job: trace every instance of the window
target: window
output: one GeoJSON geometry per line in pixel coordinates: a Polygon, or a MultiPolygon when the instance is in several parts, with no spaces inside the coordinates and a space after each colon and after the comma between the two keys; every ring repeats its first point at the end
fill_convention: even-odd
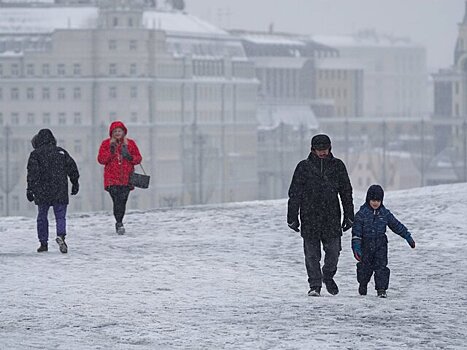
{"type": "Polygon", "coordinates": [[[77,76],[81,75],[81,65],[79,63],[75,63],[73,66],[73,73],[76,77],[77,76]]]}
{"type": "Polygon", "coordinates": [[[81,154],[82,150],[82,145],[81,140],[75,140],[74,143],[74,153],[77,154],[81,154]]]}
{"type": "Polygon", "coordinates": [[[49,100],[50,98],[50,88],[42,88],[42,99],[45,100],[49,100]]]}
{"type": "Polygon", "coordinates": [[[18,195],[13,195],[12,198],[12,209],[14,212],[18,212],[20,210],[19,199],[18,195]]]}
{"type": "Polygon", "coordinates": [[[50,74],[50,65],[48,64],[43,64],[42,67],[42,74],[45,76],[49,76],[50,74]]]}
{"type": "Polygon", "coordinates": [[[73,90],[73,98],[76,100],[80,100],[81,98],[81,88],[79,87],[75,87],[73,90]]]}
{"type": "Polygon", "coordinates": [[[0,113],[0,125],[3,125],[4,124],[3,113],[0,113]]]}
{"type": "Polygon", "coordinates": [[[117,64],[113,63],[112,63],[110,64],[109,65],[109,75],[116,75],[117,73],[117,64]]]}
{"type": "Polygon", "coordinates": [[[63,64],[58,64],[57,69],[57,74],[60,76],[64,76],[66,73],[65,69],[65,65],[63,64]]]}
{"type": "Polygon", "coordinates": [[[58,124],[61,125],[66,125],[66,114],[64,113],[59,113],[58,120],[58,124]]]}
{"type": "Polygon", "coordinates": [[[4,89],[0,88],[0,100],[4,99],[3,98],[3,90],[4,89]]]}
{"type": "Polygon", "coordinates": [[[109,98],[114,99],[118,98],[117,97],[117,91],[116,87],[109,87],[109,98]]]}
{"type": "Polygon", "coordinates": [[[117,44],[116,40],[109,40],[108,45],[109,50],[113,51],[117,49],[117,44]]]}
{"type": "Polygon", "coordinates": [[[130,118],[131,123],[137,123],[138,121],[138,113],[136,112],[132,112],[130,118]]]}
{"type": "Polygon", "coordinates": [[[64,100],[66,97],[65,92],[65,88],[58,88],[58,92],[57,96],[59,100],[64,100]]]}
{"type": "Polygon", "coordinates": [[[128,27],[133,27],[133,22],[134,24],[133,20],[134,19],[130,17],[129,19],[128,17],[128,27]]]}
{"type": "Polygon", "coordinates": [[[81,113],[77,112],[75,112],[74,115],[74,125],[80,125],[82,124],[82,120],[81,113]]]}
{"type": "Polygon", "coordinates": [[[11,100],[18,100],[19,98],[19,89],[17,88],[12,88],[11,91],[11,100]]]}
{"type": "Polygon", "coordinates": [[[27,64],[27,75],[29,76],[33,76],[35,74],[34,65],[32,64],[27,64]]]}
{"type": "Polygon", "coordinates": [[[28,113],[27,116],[27,121],[28,125],[34,125],[35,123],[35,117],[34,113],[28,113]]]}
{"type": "Polygon", "coordinates": [[[34,88],[27,88],[26,95],[28,100],[33,100],[34,98],[34,88]]]}
{"type": "Polygon", "coordinates": [[[43,124],[45,125],[49,125],[51,124],[51,120],[50,113],[43,113],[43,124]]]}
{"type": "Polygon", "coordinates": [[[4,65],[0,64],[0,76],[3,76],[3,66],[4,65]]]}
{"type": "Polygon", "coordinates": [[[11,75],[14,76],[18,76],[19,74],[19,68],[18,64],[12,64],[11,67],[11,75]]]}
{"type": "Polygon", "coordinates": [[[119,18],[115,17],[113,19],[113,26],[116,27],[118,26],[118,19],[119,18]]]}
{"type": "Polygon", "coordinates": [[[130,97],[133,98],[137,98],[138,96],[138,88],[136,86],[132,86],[130,89],[130,97]]]}
{"type": "Polygon", "coordinates": [[[14,125],[19,125],[19,114],[17,113],[12,113],[11,116],[11,124],[14,125]]]}
{"type": "Polygon", "coordinates": [[[130,52],[131,51],[137,51],[137,40],[130,40],[129,45],[130,52]]]}
{"type": "Polygon", "coordinates": [[[134,63],[133,62],[130,66],[130,75],[136,75],[137,73],[137,65],[134,63]]]}

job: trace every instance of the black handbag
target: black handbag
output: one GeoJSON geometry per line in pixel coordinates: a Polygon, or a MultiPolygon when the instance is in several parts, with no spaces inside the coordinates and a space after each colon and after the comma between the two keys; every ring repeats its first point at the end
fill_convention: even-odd
{"type": "Polygon", "coordinates": [[[144,169],[140,163],[141,169],[142,169],[144,174],[140,174],[133,171],[130,176],[129,181],[130,185],[136,187],[145,189],[149,187],[150,177],[150,176],[145,173],[144,169]]]}

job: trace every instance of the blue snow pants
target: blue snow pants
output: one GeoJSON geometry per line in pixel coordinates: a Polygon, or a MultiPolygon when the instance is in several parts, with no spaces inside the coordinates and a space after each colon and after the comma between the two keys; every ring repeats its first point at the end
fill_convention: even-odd
{"type": "MultiPolygon", "coordinates": [[[[37,228],[37,232],[39,241],[44,244],[47,244],[49,236],[49,230],[48,213],[50,205],[46,204],[38,205],[37,228]]],[[[56,204],[52,205],[54,212],[56,223],[56,230],[57,236],[66,236],[66,220],[67,204],[56,204]]]]}
{"type": "Polygon", "coordinates": [[[369,282],[374,272],[375,290],[387,290],[389,285],[390,270],[387,266],[388,262],[388,240],[386,235],[380,235],[376,237],[364,237],[362,241],[362,255],[361,262],[357,262],[357,279],[359,283],[365,285],[369,283],[369,282]]]}

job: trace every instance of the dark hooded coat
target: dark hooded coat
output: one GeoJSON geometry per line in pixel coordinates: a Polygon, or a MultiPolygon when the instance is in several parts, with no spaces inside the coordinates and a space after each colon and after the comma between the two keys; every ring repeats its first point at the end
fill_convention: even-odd
{"type": "Polygon", "coordinates": [[[31,142],[34,149],[30,154],[27,166],[27,191],[33,193],[35,205],[41,205],[46,204],[50,205],[59,204],[69,204],[68,189],[68,177],[73,184],[78,183],[79,173],[76,163],[66,150],[56,145],[56,140],[50,129],[41,129],[38,134],[34,136],[31,142]]]}
{"type": "Polygon", "coordinates": [[[346,217],[353,221],[354,215],[352,188],[348,174],[345,165],[340,159],[336,158],[330,153],[328,157],[321,159],[312,151],[306,160],[302,160],[296,167],[289,190],[288,212],[287,219],[288,223],[298,222],[298,216],[300,216],[301,230],[302,237],[317,235],[321,237],[338,237],[342,235],[341,220],[341,212],[339,200],[340,195],[345,218],[346,217]]]}

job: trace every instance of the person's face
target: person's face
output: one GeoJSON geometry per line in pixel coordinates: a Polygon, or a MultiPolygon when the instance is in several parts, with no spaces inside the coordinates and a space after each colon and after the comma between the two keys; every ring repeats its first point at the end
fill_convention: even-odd
{"type": "Polygon", "coordinates": [[[379,208],[381,204],[381,201],[377,200],[370,200],[370,206],[375,210],[379,208]]]}
{"type": "Polygon", "coordinates": [[[319,159],[320,158],[322,159],[325,158],[329,155],[329,149],[326,149],[322,150],[315,150],[315,152],[319,159]]]}
{"type": "Polygon", "coordinates": [[[124,136],[124,132],[122,128],[115,128],[112,132],[113,139],[114,138],[118,140],[122,139],[124,136]]]}

